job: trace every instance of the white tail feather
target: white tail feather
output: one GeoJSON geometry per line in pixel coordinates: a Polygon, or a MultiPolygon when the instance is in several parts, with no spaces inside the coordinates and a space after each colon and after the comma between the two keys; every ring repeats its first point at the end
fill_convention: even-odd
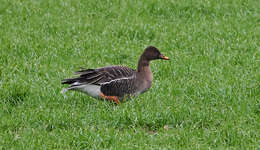
{"type": "Polygon", "coordinates": [[[59,92],[64,95],[65,95],[65,93],[70,89],[67,88],[65,88],[61,90],[63,91],[59,92]]]}

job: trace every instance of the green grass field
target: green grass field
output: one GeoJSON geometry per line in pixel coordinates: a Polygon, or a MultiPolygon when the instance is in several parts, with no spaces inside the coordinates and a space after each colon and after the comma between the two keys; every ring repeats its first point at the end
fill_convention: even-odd
{"type": "Polygon", "coordinates": [[[182,0],[166,1],[146,0],[142,1],[132,0],[123,1],[115,0],[99,1],[87,0],[0,0],[0,149],[136,149],[260,149],[260,0],[182,0]],[[77,71],[80,67],[93,68],[111,65],[124,65],[135,68],[140,55],[149,44],[158,47],[164,55],[171,57],[171,61],[155,61],[150,64],[154,75],[154,80],[152,88],[144,94],[118,106],[114,106],[107,102],[99,101],[81,93],[73,92],[68,92],[66,99],[60,92],[64,86],[59,83],[62,79],[73,76],[73,72],[77,71]]]}

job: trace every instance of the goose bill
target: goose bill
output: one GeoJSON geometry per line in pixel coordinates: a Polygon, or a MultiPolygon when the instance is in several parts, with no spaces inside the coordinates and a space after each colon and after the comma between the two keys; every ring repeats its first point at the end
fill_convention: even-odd
{"type": "Polygon", "coordinates": [[[169,58],[167,56],[161,55],[160,58],[165,60],[169,60],[169,58]]]}

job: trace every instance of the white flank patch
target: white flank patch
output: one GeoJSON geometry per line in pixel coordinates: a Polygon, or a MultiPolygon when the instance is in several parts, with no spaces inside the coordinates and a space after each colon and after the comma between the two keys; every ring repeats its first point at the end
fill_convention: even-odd
{"type": "Polygon", "coordinates": [[[73,90],[77,90],[87,94],[95,98],[99,98],[99,96],[101,93],[101,86],[88,84],[86,84],[82,85],[73,87],[73,90]]]}
{"type": "Polygon", "coordinates": [[[73,90],[82,92],[87,94],[95,98],[99,98],[99,97],[101,93],[101,86],[88,84],[83,84],[85,85],[80,85],[67,88],[64,88],[61,92],[66,98],[65,93],[69,90],[73,90]]]}

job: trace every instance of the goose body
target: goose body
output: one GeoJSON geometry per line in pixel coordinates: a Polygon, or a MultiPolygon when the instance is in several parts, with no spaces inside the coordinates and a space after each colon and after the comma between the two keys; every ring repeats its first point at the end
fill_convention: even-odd
{"type": "Polygon", "coordinates": [[[111,66],[94,69],[83,69],[74,73],[79,76],[78,77],[66,79],[62,80],[62,84],[69,84],[70,86],[64,89],[63,93],[69,90],[73,90],[82,92],[95,98],[107,99],[115,102],[118,104],[120,100],[122,100],[126,97],[132,96],[136,96],[148,90],[152,86],[152,82],[153,78],[152,73],[149,67],[149,61],[156,59],[163,59],[168,60],[168,57],[162,55],[158,49],[152,46],[150,46],[145,49],[139,60],[137,70],[132,69],[124,66],[111,66]]]}

